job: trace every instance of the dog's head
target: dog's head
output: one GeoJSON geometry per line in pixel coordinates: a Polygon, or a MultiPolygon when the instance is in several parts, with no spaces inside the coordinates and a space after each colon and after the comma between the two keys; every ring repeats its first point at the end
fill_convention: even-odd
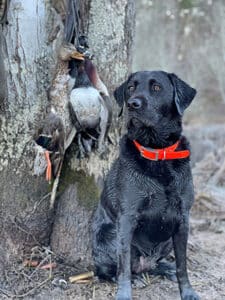
{"type": "Polygon", "coordinates": [[[132,139],[136,139],[145,144],[150,144],[163,147],[168,143],[170,139],[177,140],[181,133],[181,118],[185,109],[189,106],[196,94],[196,90],[191,87],[175,75],[161,71],[140,71],[129,76],[128,80],[115,90],[114,96],[119,106],[126,105],[128,112],[128,136],[132,139]]]}

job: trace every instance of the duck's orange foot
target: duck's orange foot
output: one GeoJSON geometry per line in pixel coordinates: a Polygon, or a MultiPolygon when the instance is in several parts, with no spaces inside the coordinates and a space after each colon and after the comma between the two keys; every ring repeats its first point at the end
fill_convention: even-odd
{"type": "Polygon", "coordinates": [[[45,151],[45,157],[47,162],[46,175],[46,180],[50,182],[52,178],[52,167],[50,158],[49,151],[45,151]]]}

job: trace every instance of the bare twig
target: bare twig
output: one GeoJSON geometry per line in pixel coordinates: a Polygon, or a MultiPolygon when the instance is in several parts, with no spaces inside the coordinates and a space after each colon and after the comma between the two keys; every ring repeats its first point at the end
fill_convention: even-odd
{"type": "Polygon", "coordinates": [[[39,245],[40,245],[39,241],[35,238],[33,234],[26,230],[27,229],[21,228],[23,227],[19,224],[18,223],[15,219],[11,219],[11,222],[14,223],[14,224],[16,227],[18,229],[22,232],[26,234],[31,237],[32,237],[32,238],[35,242],[36,243],[39,245]]]}
{"type": "Polygon", "coordinates": [[[12,298],[23,298],[31,294],[36,290],[43,286],[44,285],[49,281],[52,279],[49,277],[43,281],[39,284],[30,290],[29,289],[26,293],[22,294],[13,294],[9,292],[6,290],[4,290],[0,288],[0,292],[7,296],[7,297],[12,298]]]}
{"type": "Polygon", "coordinates": [[[12,294],[6,290],[4,290],[0,288],[0,293],[4,294],[5,295],[10,298],[12,294]]]}
{"type": "Polygon", "coordinates": [[[10,297],[17,298],[23,298],[33,293],[33,292],[41,287],[51,280],[51,279],[49,276],[48,278],[41,282],[41,283],[30,290],[23,294],[15,295],[10,295],[10,297]]]}
{"type": "Polygon", "coordinates": [[[30,276],[30,278],[35,274],[46,261],[48,261],[49,258],[50,260],[51,255],[47,255],[47,256],[42,259],[42,260],[35,269],[30,276]]]}
{"type": "Polygon", "coordinates": [[[93,287],[92,295],[92,299],[95,299],[95,284],[93,287]]]}
{"type": "Polygon", "coordinates": [[[51,210],[54,206],[56,195],[57,190],[59,182],[61,172],[63,163],[63,157],[62,160],[61,160],[57,174],[53,184],[52,192],[51,193],[50,204],[50,208],[51,210]]]}
{"type": "Polygon", "coordinates": [[[48,193],[42,197],[37,203],[36,201],[32,210],[29,214],[27,218],[28,221],[34,213],[42,202],[43,201],[51,195],[51,193],[48,193]]]}

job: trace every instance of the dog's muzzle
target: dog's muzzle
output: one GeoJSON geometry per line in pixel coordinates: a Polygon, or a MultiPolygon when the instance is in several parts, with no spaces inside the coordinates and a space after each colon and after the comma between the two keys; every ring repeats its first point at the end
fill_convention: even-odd
{"type": "Polygon", "coordinates": [[[127,101],[127,105],[128,109],[136,110],[141,108],[142,106],[142,100],[138,98],[131,98],[127,101]]]}

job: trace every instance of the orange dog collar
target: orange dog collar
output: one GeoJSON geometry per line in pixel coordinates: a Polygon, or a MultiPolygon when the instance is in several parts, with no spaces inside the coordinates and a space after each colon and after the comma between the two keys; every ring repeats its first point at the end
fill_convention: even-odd
{"type": "Polygon", "coordinates": [[[143,157],[150,160],[156,161],[160,160],[164,160],[181,159],[186,158],[190,156],[190,151],[188,150],[175,151],[177,148],[179,144],[179,141],[177,142],[173,145],[165,148],[159,149],[155,149],[147,147],[144,147],[141,145],[135,140],[133,140],[134,144],[139,151],[142,157],[143,157]]]}

